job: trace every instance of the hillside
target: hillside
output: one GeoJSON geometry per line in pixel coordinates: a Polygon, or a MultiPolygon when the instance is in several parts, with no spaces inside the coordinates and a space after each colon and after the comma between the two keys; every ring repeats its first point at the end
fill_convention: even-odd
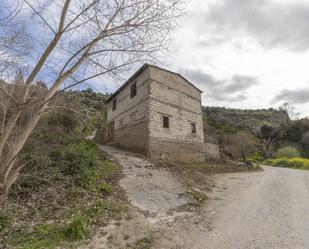
{"type": "Polygon", "coordinates": [[[308,157],[309,139],[309,119],[291,120],[286,111],[273,109],[248,110],[232,109],[220,107],[203,107],[204,115],[204,120],[205,136],[211,137],[212,141],[215,134],[219,143],[222,155],[230,158],[239,160],[243,158],[244,154],[250,157],[257,157],[261,158],[270,157],[274,157],[279,149],[289,145],[297,149],[302,156],[308,157]]]}
{"type": "Polygon", "coordinates": [[[270,109],[250,110],[232,109],[221,107],[203,107],[204,115],[206,119],[206,123],[220,130],[223,130],[227,132],[231,131],[231,132],[239,130],[248,130],[256,134],[259,133],[261,127],[266,124],[275,127],[285,124],[290,120],[286,112],[281,110],[270,109]]]}
{"type": "MultiPolygon", "coordinates": [[[[88,89],[84,91],[68,91],[54,99],[54,104],[62,108],[57,108],[45,113],[28,141],[19,158],[19,163],[24,163],[25,165],[18,179],[12,187],[9,193],[6,209],[0,211],[0,248],[38,249],[45,248],[76,248],[80,241],[91,237],[96,227],[106,224],[110,218],[118,219],[123,208],[120,198],[113,198],[118,193],[116,180],[119,176],[120,170],[118,166],[106,158],[105,154],[100,151],[95,142],[84,139],[89,134],[105,125],[106,113],[105,102],[106,96],[88,89]]],[[[0,119],[4,115],[0,114],[0,119]]]]}

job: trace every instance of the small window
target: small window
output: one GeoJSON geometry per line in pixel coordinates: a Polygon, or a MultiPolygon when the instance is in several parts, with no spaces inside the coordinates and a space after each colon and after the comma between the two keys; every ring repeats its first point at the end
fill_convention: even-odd
{"type": "Polygon", "coordinates": [[[195,123],[191,123],[191,133],[195,133],[194,134],[196,133],[196,124],[195,123]]]}
{"type": "Polygon", "coordinates": [[[113,99],[112,105],[112,109],[113,111],[116,110],[117,106],[117,98],[113,99]]]}
{"type": "Polygon", "coordinates": [[[169,128],[169,117],[165,116],[163,116],[163,127],[165,128],[169,128]]]}
{"type": "Polygon", "coordinates": [[[137,89],[137,83],[135,82],[131,84],[131,95],[130,93],[131,97],[132,99],[135,95],[136,97],[137,89]]]}

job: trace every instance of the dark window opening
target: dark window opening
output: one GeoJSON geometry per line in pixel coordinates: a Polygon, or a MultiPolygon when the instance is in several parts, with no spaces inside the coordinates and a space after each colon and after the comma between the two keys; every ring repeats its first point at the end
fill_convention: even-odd
{"type": "Polygon", "coordinates": [[[163,116],[163,127],[165,128],[169,128],[169,117],[165,116],[163,116]]]}
{"type": "Polygon", "coordinates": [[[196,132],[196,124],[192,123],[191,124],[191,132],[195,134],[196,132]]]}
{"type": "Polygon", "coordinates": [[[113,99],[112,105],[112,109],[113,111],[116,110],[117,106],[117,98],[113,99]]]}
{"type": "Polygon", "coordinates": [[[135,95],[136,97],[137,91],[137,84],[135,81],[132,85],[131,83],[131,89],[130,87],[131,91],[131,95],[130,93],[132,99],[135,95]]]}

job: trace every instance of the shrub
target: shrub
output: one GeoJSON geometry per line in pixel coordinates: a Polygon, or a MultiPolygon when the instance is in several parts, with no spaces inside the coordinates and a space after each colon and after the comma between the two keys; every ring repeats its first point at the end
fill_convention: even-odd
{"type": "Polygon", "coordinates": [[[259,151],[260,152],[257,152],[254,154],[248,157],[248,161],[254,163],[258,163],[263,162],[264,158],[264,157],[263,153],[259,151]]]}
{"type": "Polygon", "coordinates": [[[278,158],[274,160],[273,165],[275,166],[288,167],[289,163],[288,158],[278,158]]]}
{"type": "Polygon", "coordinates": [[[69,145],[64,154],[64,172],[65,174],[73,176],[79,186],[83,188],[91,191],[100,192],[106,194],[112,194],[112,187],[105,181],[114,175],[115,171],[115,165],[107,161],[101,160],[98,154],[97,146],[96,146],[95,142],[87,140],[82,140],[70,145],[69,145]]]}
{"type": "Polygon", "coordinates": [[[99,191],[103,193],[103,194],[107,194],[108,195],[112,193],[112,186],[104,181],[102,181],[99,187],[99,191]]]}
{"type": "Polygon", "coordinates": [[[299,151],[295,148],[290,146],[287,146],[282,148],[277,151],[277,157],[280,158],[284,157],[289,158],[301,157],[300,156],[300,155],[299,151]]]}
{"type": "Polygon", "coordinates": [[[49,128],[54,127],[54,130],[58,131],[59,129],[67,133],[74,131],[78,125],[78,122],[76,118],[72,113],[66,112],[56,112],[49,115],[47,122],[49,128]]]}
{"type": "Polygon", "coordinates": [[[274,164],[274,160],[272,159],[268,159],[264,161],[263,164],[273,166],[274,164]]]}
{"type": "Polygon", "coordinates": [[[52,160],[54,161],[58,161],[63,159],[64,157],[64,151],[61,149],[57,149],[50,151],[49,155],[52,160]]]}
{"type": "Polygon", "coordinates": [[[309,169],[309,159],[303,158],[278,158],[276,159],[269,159],[264,161],[264,164],[267,165],[282,167],[288,167],[300,169],[309,169]]]}
{"type": "Polygon", "coordinates": [[[10,217],[7,216],[7,215],[0,213],[0,231],[2,231],[8,224],[9,226],[10,221],[11,221],[10,217]]]}
{"type": "Polygon", "coordinates": [[[65,153],[65,159],[68,163],[66,170],[65,168],[65,173],[73,175],[83,173],[95,165],[98,160],[97,152],[95,143],[91,141],[84,140],[70,145],[69,146],[65,153]]]}
{"type": "Polygon", "coordinates": [[[207,201],[207,196],[202,192],[196,190],[192,190],[191,195],[192,193],[193,198],[198,202],[201,203],[205,201],[206,199],[207,201]]]}
{"type": "Polygon", "coordinates": [[[73,217],[73,219],[68,223],[67,223],[64,229],[64,234],[67,240],[76,241],[84,239],[90,235],[90,232],[89,219],[87,219],[84,215],[78,214],[73,217]]]}

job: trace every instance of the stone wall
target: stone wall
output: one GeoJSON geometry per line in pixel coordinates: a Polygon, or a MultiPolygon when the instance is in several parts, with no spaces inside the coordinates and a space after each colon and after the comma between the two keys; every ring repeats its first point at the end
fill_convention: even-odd
{"type": "Polygon", "coordinates": [[[150,137],[149,142],[149,146],[150,150],[149,154],[151,158],[156,159],[171,161],[201,162],[205,162],[204,144],[200,143],[186,143],[174,140],[175,141],[165,139],[161,139],[152,137],[150,137]]]}
{"type": "Polygon", "coordinates": [[[113,144],[119,145],[125,148],[140,152],[146,154],[148,149],[148,101],[149,83],[149,79],[148,70],[145,70],[140,74],[121,90],[115,97],[117,100],[117,108],[113,112],[112,107],[113,99],[107,103],[107,124],[114,122],[114,140],[113,144]],[[135,97],[131,98],[130,93],[130,87],[133,82],[137,82],[137,92],[135,97]]]}
{"type": "Polygon", "coordinates": [[[183,78],[178,75],[156,69],[151,67],[150,72],[151,81],[150,86],[149,111],[149,152],[151,157],[158,159],[163,159],[177,161],[205,161],[205,156],[203,144],[204,140],[200,91],[186,82],[183,78]],[[163,128],[163,116],[169,117],[169,128],[163,128]],[[196,128],[196,133],[192,133],[191,128],[191,123],[195,124],[196,128]]]}

